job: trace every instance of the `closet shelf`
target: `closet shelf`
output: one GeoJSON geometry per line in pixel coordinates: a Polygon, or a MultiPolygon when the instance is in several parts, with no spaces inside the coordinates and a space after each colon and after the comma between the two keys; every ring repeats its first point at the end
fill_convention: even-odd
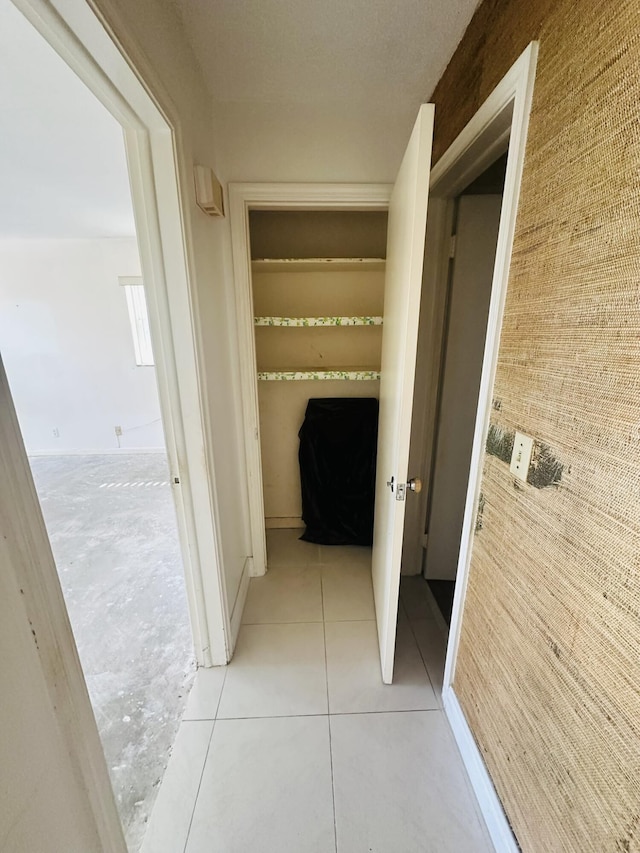
{"type": "Polygon", "coordinates": [[[284,371],[259,371],[257,375],[258,381],[317,381],[338,380],[363,381],[380,380],[380,370],[356,369],[346,370],[312,370],[284,371]]]}
{"type": "Polygon", "coordinates": [[[291,272],[348,271],[385,271],[385,260],[378,258],[292,258],[290,259],[257,259],[252,261],[252,272],[280,272],[287,271],[291,272]]]}
{"type": "Polygon", "coordinates": [[[383,322],[382,316],[362,316],[340,317],[336,316],[326,317],[272,317],[262,316],[254,318],[254,324],[258,327],[342,327],[365,326],[381,326],[383,322]]]}

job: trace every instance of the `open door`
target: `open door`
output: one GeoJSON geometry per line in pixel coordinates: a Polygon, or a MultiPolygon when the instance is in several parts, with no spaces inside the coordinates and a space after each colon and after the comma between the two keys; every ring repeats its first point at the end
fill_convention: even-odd
{"type": "Polygon", "coordinates": [[[418,325],[422,279],[434,114],[434,105],[421,105],[394,187],[389,205],[383,335],[380,389],[380,401],[372,572],[377,625],[383,682],[392,683],[406,496],[412,486],[407,482],[418,325]]]}

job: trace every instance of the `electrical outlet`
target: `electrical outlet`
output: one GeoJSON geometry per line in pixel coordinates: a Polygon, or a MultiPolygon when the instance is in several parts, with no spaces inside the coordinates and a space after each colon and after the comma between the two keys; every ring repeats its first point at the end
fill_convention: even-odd
{"type": "Polygon", "coordinates": [[[60,433],[59,428],[57,428],[57,427],[53,429],[53,435],[55,438],[59,438],[60,437],[60,433]]]}
{"type": "Polygon", "coordinates": [[[114,429],[115,429],[115,435],[119,437],[120,436],[122,436],[123,432],[122,428],[120,425],[116,425],[114,429]]]}
{"type": "Polygon", "coordinates": [[[532,454],[534,439],[516,431],[514,441],[513,449],[510,466],[511,473],[519,480],[526,482],[532,454]]]}

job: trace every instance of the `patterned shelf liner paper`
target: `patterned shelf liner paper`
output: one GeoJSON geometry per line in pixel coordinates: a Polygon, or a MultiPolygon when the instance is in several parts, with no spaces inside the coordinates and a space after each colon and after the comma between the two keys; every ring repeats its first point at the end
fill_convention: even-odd
{"type": "Polygon", "coordinates": [[[382,325],[383,319],[381,316],[360,316],[356,317],[254,317],[255,326],[266,327],[322,327],[378,326],[382,325]]]}
{"type": "Polygon", "coordinates": [[[257,377],[259,381],[312,381],[335,380],[368,381],[380,379],[380,372],[375,370],[310,370],[308,371],[272,371],[258,372],[257,377]]]}

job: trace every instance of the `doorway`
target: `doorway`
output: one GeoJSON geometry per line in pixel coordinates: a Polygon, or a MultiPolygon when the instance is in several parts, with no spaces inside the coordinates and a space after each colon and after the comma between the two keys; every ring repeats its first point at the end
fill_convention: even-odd
{"type": "Polygon", "coordinates": [[[431,479],[427,482],[422,521],[422,557],[419,573],[403,573],[401,580],[401,601],[415,630],[434,685],[442,691],[447,641],[452,612],[459,553],[490,303],[507,158],[505,152],[480,175],[452,199],[451,235],[447,235],[447,268],[442,282],[444,293],[442,344],[434,444],[430,463],[431,479]]]}
{"type": "Polygon", "coordinates": [[[436,432],[430,482],[427,487],[424,566],[423,573],[445,621],[450,624],[472,446],[486,336],[507,158],[506,151],[454,199],[453,226],[450,245],[436,432]]]}
{"type": "MultiPolygon", "coordinates": [[[[302,254],[308,256],[302,265],[306,275],[323,274],[321,269],[314,272],[311,268],[314,254],[336,257],[345,252],[345,228],[334,230],[341,217],[343,226],[354,210],[372,216],[384,227],[390,189],[385,185],[373,186],[244,185],[232,184],[228,190],[237,306],[246,454],[250,488],[248,489],[253,557],[243,579],[231,619],[233,644],[235,648],[249,588],[250,577],[261,577],[267,570],[267,535],[265,519],[270,518],[272,546],[278,553],[280,545],[299,553],[297,538],[302,531],[297,529],[301,524],[297,451],[289,440],[283,476],[277,456],[272,455],[271,464],[267,460],[267,469],[275,484],[284,476],[290,486],[293,480],[293,496],[277,485],[271,497],[273,510],[268,510],[263,481],[263,463],[260,436],[260,412],[269,406],[269,398],[278,395],[285,383],[281,381],[258,380],[253,289],[253,255],[273,255],[283,257],[302,254]],[[333,222],[325,231],[322,250],[316,243],[313,253],[309,247],[308,217],[322,217],[328,213],[333,222]],[[294,247],[282,227],[273,227],[278,217],[284,217],[289,228],[294,227],[294,247]],[[253,217],[254,226],[250,241],[250,222],[253,217]],[[278,527],[288,529],[285,533],[278,532],[278,527]],[[260,383],[264,388],[260,401],[260,383]],[[258,225],[261,216],[265,221],[258,225]]],[[[299,380],[288,384],[286,429],[297,440],[301,407],[304,414],[304,404],[299,393],[289,390],[301,387],[299,380]]],[[[373,376],[362,376],[356,387],[368,386],[368,395],[377,383],[373,376]]],[[[363,254],[370,254],[371,235],[358,237],[363,254]]],[[[380,233],[374,239],[375,250],[379,253],[380,233]]],[[[337,389],[344,384],[338,380],[330,380],[337,389]]],[[[258,269],[256,274],[270,276],[268,272],[258,269]]],[[[273,424],[278,429],[278,419],[274,415],[273,424]]]]}
{"type": "Polygon", "coordinates": [[[506,152],[507,156],[484,347],[465,492],[462,529],[457,543],[458,557],[450,627],[446,623],[423,574],[424,563],[427,489],[406,515],[403,557],[403,600],[429,613],[431,629],[423,645],[425,659],[431,660],[434,684],[442,685],[442,703],[496,848],[512,849],[513,840],[510,828],[485,766],[455,694],[455,670],[473,543],[482,509],[481,478],[490,417],[502,319],[505,304],[537,60],[538,44],[532,41],[432,169],[427,230],[419,344],[410,458],[412,470],[418,471],[426,484],[433,484],[432,469],[435,454],[442,371],[442,359],[456,198],[506,152]]]}
{"type": "Polygon", "coordinates": [[[386,216],[385,212],[281,211],[251,211],[249,223],[252,261],[252,299],[254,312],[263,488],[267,537],[270,530],[299,528],[301,538],[319,545],[371,545],[373,528],[373,490],[375,479],[375,453],[386,243],[386,216]]]}
{"type": "Polygon", "coordinates": [[[411,453],[412,463],[428,483],[433,483],[432,468],[435,452],[442,367],[443,342],[456,204],[456,198],[506,152],[507,156],[486,331],[464,503],[462,530],[456,547],[458,556],[450,627],[446,623],[422,574],[425,546],[426,491],[421,505],[414,505],[414,512],[407,515],[403,559],[404,580],[409,588],[418,590],[439,628],[428,641],[429,652],[436,654],[443,704],[491,834],[497,846],[512,844],[510,829],[456,697],[454,687],[456,660],[473,543],[482,506],[480,485],[484,450],[487,438],[502,318],[507,288],[529,117],[533,93],[538,45],[532,42],[433,168],[427,233],[418,373],[411,453]]]}
{"type": "MultiPolygon", "coordinates": [[[[392,681],[398,608],[405,497],[418,489],[418,482],[408,478],[412,399],[425,237],[434,112],[433,105],[421,105],[393,187],[334,185],[230,185],[231,232],[235,277],[242,380],[254,574],[263,574],[266,568],[264,514],[259,437],[259,409],[249,235],[249,216],[251,209],[388,210],[387,253],[385,264],[383,334],[380,360],[380,411],[378,421],[372,560],[372,575],[382,677],[385,684],[392,681]]],[[[249,577],[235,607],[242,613],[249,577]]]]}
{"type": "MultiPolygon", "coordinates": [[[[342,598],[342,615],[372,618],[371,551],[373,536],[375,468],[387,219],[386,211],[262,210],[249,211],[252,304],[254,316],[261,468],[268,567],[278,575],[284,601],[293,606],[296,588],[322,587],[322,611],[333,619],[335,600],[342,598]]],[[[252,582],[243,623],[266,618],[255,602],[257,584],[252,582]]]]}
{"type": "Polygon", "coordinates": [[[0,39],[5,73],[0,93],[6,125],[2,143],[2,182],[4,189],[0,225],[0,349],[105,756],[116,804],[129,850],[137,852],[182,715],[195,664],[182,561],[157,382],[121,126],[8,0],[0,3],[0,39]],[[46,91],[32,81],[46,78],[46,91]]]}
{"type": "MultiPolygon", "coordinates": [[[[113,270],[114,301],[128,327],[126,285],[143,289],[148,301],[149,339],[152,343],[158,387],[151,374],[156,408],[147,420],[126,421],[109,417],[108,434],[114,448],[160,446],[166,440],[165,468],[145,468],[143,454],[132,452],[125,478],[103,469],[93,472],[91,485],[103,495],[128,494],[134,501],[143,494],[162,498],[163,508],[153,507],[152,516],[174,524],[173,556],[183,564],[183,613],[185,580],[191,623],[189,646],[201,666],[228,661],[228,625],[224,604],[224,581],[218,578],[219,558],[209,440],[206,434],[206,396],[199,378],[200,354],[190,316],[189,250],[183,229],[191,216],[182,200],[176,163],[183,163],[177,129],[159,109],[132,69],[136,66],[119,51],[88,5],[79,3],[61,13],[42,0],[16,0],[29,23],[10,4],[8,8],[33,34],[38,30],[46,50],[72,67],[117,127],[117,139],[126,149],[129,172],[124,181],[132,197],[140,257],[113,270]],[[144,286],[131,280],[143,278],[144,286]]],[[[33,648],[27,669],[44,698],[36,710],[60,744],[63,768],[71,767],[75,788],[66,787],[77,811],[77,834],[96,839],[95,849],[121,851],[125,844],[84,675],[80,664],[48,539],[14,410],[15,404],[4,371],[0,370],[4,462],[7,487],[3,499],[4,524],[13,550],[6,564],[6,585],[19,594],[15,623],[28,622],[33,648]]],[[[22,747],[25,780],[38,773],[38,760],[31,760],[26,725],[9,733],[22,747]]],[[[42,213],[54,229],[64,208],[63,196],[73,202],[72,179],[42,213]]],[[[53,332],[42,311],[30,314],[37,334],[29,336],[45,346],[53,332]]],[[[35,475],[59,510],[61,504],[59,488],[41,471],[35,475]]],[[[33,214],[35,180],[24,181],[20,198],[33,214]]],[[[51,442],[69,440],[69,431],[54,424],[49,431],[51,442]]],[[[74,473],[62,473],[75,497],[81,492],[74,473]]],[[[30,653],[16,631],[17,662],[30,653]]],[[[95,398],[85,399],[85,415],[96,417],[95,398]]],[[[91,627],[98,639],[107,617],[97,617],[91,627]]],[[[175,590],[162,579],[160,593],[170,598],[175,590]]],[[[107,326],[108,318],[96,304],[95,317],[107,326]]],[[[89,170],[77,183],[89,183],[98,170],[89,170]]],[[[52,268],[45,265],[39,278],[46,279],[52,268]]],[[[36,464],[46,468],[50,458],[40,457],[36,464]]],[[[131,367],[149,371],[148,361],[131,367]]],[[[92,166],[80,157],[75,167],[92,166]]],[[[93,284],[89,273],[85,282],[87,293],[93,284]]],[[[29,136],[31,140],[41,137],[40,129],[29,136]]],[[[95,148],[85,147],[88,161],[95,148]]],[[[79,363],[90,374],[92,364],[79,363]]],[[[140,390],[140,404],[149,394],[140,390]]],[[[33,73],[35,86],[43,83],[33,73]]],[[[136,342],[129,340],[131,356],[136,342]]],[[[73,123],[65,128],[74,135],[73,123]]],[[[30,832],[22,826],[15,832],[30,832]]]]}
{"type": "MultiPolygon", "coordinates": [[[[389,189],[386,185],[372,186],[292,186],[261,184],[251,185],[230,185],[230,211],[241,359],[246,450],[250,484],[249,495],[253,555],[252,576],[263,576],[267,567],[265,517],[273,518],[270,526],[286,526],[286,511],[277,509],[271,514],[266,510],[260,437],[260,408],[256,344],[253,278],[255,274],[270,276],[268,265],[261,264],[258,256],[270,255],[282,261],[300,255],[303,262],[298,272],[324,275],[332,269],[328,256],[333,255],[334,259],[345,251],[345,227],[335,229],[341,218],[343,227],[354,210],[369,215],[379,220],[373,231],[379,231],[388,207],[389,189]],[[308,217],[321,217],[329,213],[330,219],[321,244],[315,243],[316,252],[309,250],[309,234],[308,217]],[[291,226],[295,222],[296,233],[292,244],[283,225],[291,226]],[[285,522],[275,522],[276,517],[283,518],[285,522]],[[320,269],[313,269],[313,260],[320,269]]],[[[365,255],[375,249],[378,268],[383,262],[384,250],[380,251],[380,232],[373,237],[365,234],[350,243],[366,249],[365,255]]],[[[297,462],[292,463],[289,456],[287,481],[296,477],[297,462]]],[[[296,526],[300,526],[299,499],[294,497],[296,526]]],[[[364,256],[354,251],[351,255],[352,261],[362,261],[364,256]]],[[[368,269],[363,272],[369,276],[378,274],[380,270],[368,269]]],[[[377,377],[367,376],[364,381],[375,384],[377,377]]],[[[244,599],[235,606],[244,607],[244,599]]],[[[285,371],[262,371],[279,374],[285,371]]],[[[276,507],[281,501],[276,497],[276,507]]]]}

